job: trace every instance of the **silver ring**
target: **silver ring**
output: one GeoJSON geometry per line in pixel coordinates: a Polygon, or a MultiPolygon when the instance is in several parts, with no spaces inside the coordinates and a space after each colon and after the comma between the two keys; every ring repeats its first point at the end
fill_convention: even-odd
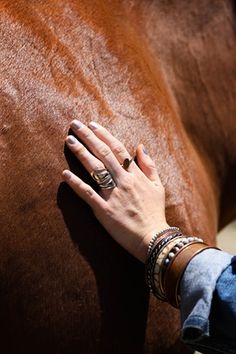
{"type": "Polygon", "coordinates": [[[105,169],[100,169],[92,171],[91,174],[92,177],[97,183],[101,189],[111,189],[116,187],[116,184],[111,174],[108,170],[104,168],[105,169]]]}

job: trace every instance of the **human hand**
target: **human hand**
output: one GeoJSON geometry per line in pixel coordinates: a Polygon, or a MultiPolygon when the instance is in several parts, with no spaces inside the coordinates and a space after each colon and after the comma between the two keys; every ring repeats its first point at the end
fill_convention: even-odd
{"type": "Polygon", "coordinates": [[[116,184],[113,189],[101,189],[99,194],[91,187],[70,171],[67,170],[63,171],[63,179],[82,199],[90,205],[96,217],[112,237],[123,247],[134,256],[143,262],[145,262],[149,243],[154,234],[168,227],[165,216],[165,195],[164,188],[160,180],[154,163],[143,147],[143,145],[139,145],[136,151],[137,165],[133,160],[126,171],[122,166],[124,159],[131,158],[129,154],[121,142],[114,137],[103,127],[92,121],[88,127],[80,122],[76,120],[71,123],[71,128],[76,135],[84,144],[80,143],[74,136],[68,136],[66,140],[67,145],[85,167],[90,174],[95,170],[105,168],[110,172],[116,184]]]}

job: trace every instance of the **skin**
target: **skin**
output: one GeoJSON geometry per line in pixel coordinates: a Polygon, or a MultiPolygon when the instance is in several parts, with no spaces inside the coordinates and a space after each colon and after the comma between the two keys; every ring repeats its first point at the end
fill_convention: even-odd
{"type": "Polygon", "coordinates": [[[63,175],[64,179],[72,188],[92,209],[96,217],[108,232],[119,244],[140,261],[145,262],[148,246],[153,235],[168,227],[165,216],[165,193],[154,163],[146,151],[143,145],[139,145],[136,151],[137,164],[133,161],[130,165],[127,172],[121,165],[125,158],[132,158],[124,146],[124,145],[103,127],[94,122],[90,123],[88,127],[80,122],[74,121],[71,125],[72,130],[82,142],[81,144],[74,136],[68,136],[66,140],[67,145],[90,174],[97,169],[107,168],[116,181],[117,186],[111,190],[102,190],[98,193],[90,186],[84,182],[78,176],[67,170],[63,171],[63,175]]]}

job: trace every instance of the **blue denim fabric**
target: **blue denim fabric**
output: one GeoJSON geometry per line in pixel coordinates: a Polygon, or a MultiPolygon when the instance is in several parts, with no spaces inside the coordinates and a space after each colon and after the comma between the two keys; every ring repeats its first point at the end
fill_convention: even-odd
{"type": "Polygon", "coordinates": [[[182,341],[192,348],[206,354],[221,353],[236,354],[236,258],[229,254],[215,249],[209,249],[204,251],[192,259],[185,271],[180,285],[181,304],[180,308],[181,312],[181,320],[182,326],[181,335],[182,341]]]}

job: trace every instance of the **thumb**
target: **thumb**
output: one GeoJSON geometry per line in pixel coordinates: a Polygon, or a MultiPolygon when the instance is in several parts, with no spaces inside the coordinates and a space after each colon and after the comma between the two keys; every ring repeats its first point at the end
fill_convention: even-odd
{"type": "Polygon", "coordinates": [[[137,162],[139,167],[146,176],[148,178],[152,181],[157,182],[161,184],[161,182],[157,171],[156,166],[154,162],[149,155],[143,144],[139,145],[136,151],[137,162]]]}

